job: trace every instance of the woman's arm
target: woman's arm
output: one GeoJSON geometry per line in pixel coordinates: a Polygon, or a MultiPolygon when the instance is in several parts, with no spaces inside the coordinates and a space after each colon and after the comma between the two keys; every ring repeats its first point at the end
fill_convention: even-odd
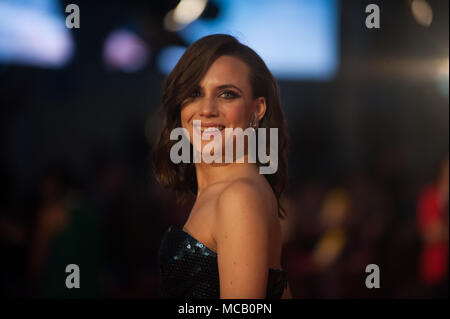
{"type": "Polygon", "coordinates": [[[272,206],[250,182],[238,181],[227,187],[221,195],[218,202],[214,233],[217,246],[219,275],[220,279],[220,298],[226,298],[243,299],[266,298],[269,261],[269,225],[272,206]]]}

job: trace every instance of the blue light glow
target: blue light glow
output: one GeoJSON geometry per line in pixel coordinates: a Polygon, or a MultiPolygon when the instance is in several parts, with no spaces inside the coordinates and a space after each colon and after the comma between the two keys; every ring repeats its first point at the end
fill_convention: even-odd
{"type": "Polygon", "coordinates": [[[49,67],[60,67],[66,64],[72,55],[74,47],[74,43],[69,31],[65,25],[65,16],[64,8],[61,8],[56,0],[2,0],[0,3],[0,62],[15,64],[20,64],[49,67]]]}
{"type": "Polygon", "coordinates": [[[338,21],[338,0],[280,0],[276,1],[266,0],[215,0],[214,2],[219,8],[219,15],[214,19],[198,19],[179,32],[180,36],[189,44],[206,35],[217,33],[224,33],[233,35],[240,41],[254,49],[264,60],[274,75],[279,79],[331,80],[336,74],[339,62],[338,51],[338,36],[339,32],[338,21]]]}

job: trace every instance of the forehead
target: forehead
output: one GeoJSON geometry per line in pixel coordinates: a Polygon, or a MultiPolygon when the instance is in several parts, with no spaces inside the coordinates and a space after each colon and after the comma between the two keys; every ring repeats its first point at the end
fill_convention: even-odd
{"type": "Polygon", "coordinates": [[[200,82],[201,87],[216,86],[226,84],[233,84],[243,89],[250,89],[249,74],[250,70],[246,63],[239,59],[231,56],[222,56],[215,60],[208,70],[203,78],[200,82]]]}

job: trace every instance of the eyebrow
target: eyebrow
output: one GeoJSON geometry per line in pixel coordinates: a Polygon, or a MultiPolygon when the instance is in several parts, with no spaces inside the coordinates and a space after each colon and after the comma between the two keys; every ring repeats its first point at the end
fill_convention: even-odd
{"type": "Polygon", "coordinates": [[[220,90],[228,88],[234,88],[241,92],[242,93],[243,93],[241,89],[238,87],[232,84],[226,84],[222,85],[216,88],[220,90]]]}
{"type": "MultiPolygon", "coordinates": [[[[242,93],[240,94],[243,94],[242,90],[238,87],[236,85],[230,84],[224,84],[222,85],[221,85],[216,88],[217,90],[221,90],[229,88],[233,88],[236,89],[242,93]]],[[[202,89],[201,88],[198,84],[197,87],[198,89],[202,89]]]]}

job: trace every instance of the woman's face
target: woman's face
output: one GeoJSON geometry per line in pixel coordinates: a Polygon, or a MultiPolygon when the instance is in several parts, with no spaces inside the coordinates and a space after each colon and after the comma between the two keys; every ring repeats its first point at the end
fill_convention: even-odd
{"type": "MultiPolygon", "coordinates": [[[[237,58],[230,56],[221,56],[213,63],[203,78],[192,96],[182,103],[181,110],[181,119],[182,127],[186,129],[189,133],[191,142],[193,141],[194,127],[194,120],[200,120],[202,125],[201,129],[202,133],[209,126],[214,127],[208,129],[216,134],[221,133],[222,137],[222,145],[225,146],[225,128],[241,128],[244,130],[249,127],[249,124],[255,112],[259,115],[261,111],[261,104],[264,98],[253,99],[253,94],[251,85],[249,79],[249,68],[244,62],[237,58]]],[[[207,143],[214,140],[212,136],[210,140],[202,140],[201,151],[207,143]]],[[[200,132],[196,131],[198,135],[196,136],[200,136],[200,132]]]]}

